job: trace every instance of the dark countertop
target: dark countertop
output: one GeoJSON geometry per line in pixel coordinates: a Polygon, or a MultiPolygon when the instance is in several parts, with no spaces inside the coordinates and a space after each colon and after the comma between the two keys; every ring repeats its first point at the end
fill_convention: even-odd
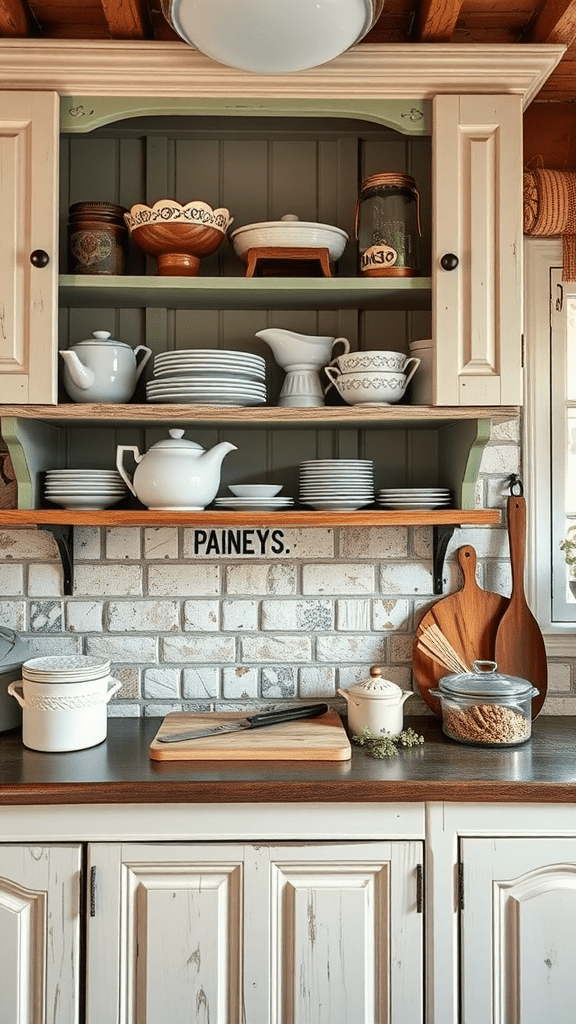
{"type": "Polygon", "coordinates": [[[397,756],[378,761],[356,746],[349,762],[260,761],[184,762],[149,760],[148,749],[162,719],[109,719],[107,741],[88,750],[68,753],[39,753],[22,746],[20,729],[0,735],[0,805],[56,804],[286,802],[415,802],[432,801],[576,803],[576,717],[540,716],[533,724],[533,738],[522,746],[500,750],[461,745],[444,738],[438,718],[424,717],[406,718],[405,723],[426,737],[424,745],[400,751],[397,756]]]}

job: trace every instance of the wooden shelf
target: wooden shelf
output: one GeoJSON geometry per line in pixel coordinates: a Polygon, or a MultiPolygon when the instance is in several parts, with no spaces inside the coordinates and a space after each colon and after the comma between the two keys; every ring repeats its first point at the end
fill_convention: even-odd
{"type": "Polygon", "coordinates": [[[501,521],[500,509],[463,510],[459,509],[435,510],[388,511],[375,509],[346,512],[322,512],[297,509],[277,512],[244,512],[213,510],[183,512],[119,509],[91,511],[87,510],[77,511],[56,508],[31,510],[0,510],[0,527],[21,526],[127,526],[140,527],[166,525],[185,527],[255,526],[316,527],[369,526],[449,526],[498,525],[501,521]]]}
{"type": "Polygon", "coordinates": [[[62,275],[59,279],[59,305],[70,308],[148,308],[203,309],[317,309],[431,310],[431,278],[382,279],[340,278],[258,278],[118,276],[62,275]]]}
{"type": "Polygon", "coordinates": [[[478,407],[474,406],[443,407],[435,406],[414,406],[402,404],[378,407],[326,406],[314,408],[295,408],[271,406],[243,407],[160,404],[96,404],[72,403],[52,406],[44,405],[0,405],[0,417],[17,417],[21,419],[49,422],[59,425],[90,423],[109,424],[162,423],[229,424],[248,426],[257,425],[275,427],[288,426],[317,427],[382,427],[389,423],[392,427],[441,427],[458,422],[484,419],[499,422],[517,418],[521,410],[516,406],[478,407]]]}

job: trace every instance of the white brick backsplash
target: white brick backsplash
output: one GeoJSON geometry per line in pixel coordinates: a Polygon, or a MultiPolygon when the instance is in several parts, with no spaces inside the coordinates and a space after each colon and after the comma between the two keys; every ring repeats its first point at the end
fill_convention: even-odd
{"type": "Polygon", "coordinates": [[[66,604],[66,628],[71,632],[102,632],[103,610],[103,605],[102,601],[89,600],[83,601],[69,600],[66,604]]]}
{"type": "Polygon", "coordinates": [[[257,630],[258,626],[259,603],[255,600],[230,599],[222,601],[222,628],[227,631],[244,631],[248,630],[253,631],[257,630]]]}
{"type": "Polygon", "coordinates": [[[310,637],[304,636],[286,637],[262,636],[241,637],[240,643],[241,657],[242,662],[280,662],[310,662],[312,650],[310,637]]]}
{"type": "Polygon", "coordinates": [[[209,596],[218,595],[220,591],[220,571],[218,565],[192,564],[151,564],[148,568],[148,595],[153,596],[209,596]]]}
{"type": "Polygon", "coordinates": [[[158,641],[155,637],[115,637],[103,636],[101,637],[89,637],[86,641],[86,654],[107,658],[114,664],[132,664],[136,663],[143,664],[157,663],[158,641]]]}
{"type": "Polygon", "coordinates": [[[90,560],[99,560],[102,556],[101,531],[98,527],[75,527],[74,532],[74,557],[76,561],[83,559],[90,560]]]}
{"type": "Polygon", "coordinates": [[[180,697],[180,671],[176,669],[155,667],[144,672],[143,685],[143,696],[149,698],[158,698],[163,699],[180,697]]]}
{"type": "Polygon", "coordinates": [[[414,554],[421,559],[432,559],[433,551],[433,530],[429,527],[419,527],[417,528],[412,528],[412,545],[414,554]]]}
{"type": "Polygon", "coordinates": [[[0,530],[0,561],[7,560],[21,561],[21,560],[44,561],[54,560],[60,561],[59,551],[55,540],[50,532],[41,529],[35,530],[21,529],[16,530],[0,530]]]}
{"type": "Polygon", "coordinates": [[[352,595],[374,593],[375,587],[375,574],[373,565],[365,564],[352,564],[332,563],[323,565],[305,564],[302,568],[302,590],[304,594],[327,594],[352,595]]]}
{"type": "Polygon", "coordinates": [[[496,562],[488,562],[484,568],[484,578],[483,583],[484,589],[493,591],[507,597],[511,595],[512,583],[510,562],[498,561],[496,562]]]}
{"type": "Polygon", "coordinates": [[[214,666],[197,666],[183,669],[182,690],[184,699],[202,700],[218,698],[219,694],[219,669],[214,666]]]}
{"type": "Polygon", "coordinates": [[[214,600],[193,600],[184,602],[184,629],[187,631],[202,632],[207,631],[213,632],[219,630],[219,602],[214,600]]]}
{"type": "Polygon", "coordinates": [[[410,606],[407,601],[394,599],[378,599],[373,602],[372,612],[373,612],[372,624],[374,631],[394,631],[399,629],[406,628],[409,619],[410,611],[410,606]]]}
{"type": "Polygon", "coordinates": [[[508,475],[512,473],[518,473],[520,464],[520,454],[517,445],[503,445],[487,445],[483,453],[481,463],[481,472],[487,474],[491,474],[508,475]]]}
{"type": "Polygon", "coordinates": [[[490,443],[501,441],[508,441],[516,443],[520,442],[520,418],[503,421],[499,423],[495,422],[491,424],[491,438],[490,443]]]}
{"type": "Polygon", "coordinates": [[[146,528],[144,531],[144,554],[147,559],[174,559],[178,558],[178,528],[159,527],[157,528],[146,528]]]}
{"type": "Polygon", "coordinates": [[[294,564],[277,564],[273,565],[245,563],[226,566],[225,578],[227,594],[234,595],[252,594],[262,596],[279,596],[296,594],[297,578],[297,570],[294,564]]]}
{"type": "Polygon", "coordinates": [[[165,662],[182,663],[206,663],[235,662],[235,641],[233,637],[215,636],[206,636],[179,635],[164,637],[161,641],[161,660],[165,662]]]}
{"type": "Polygon", "coordinates": [[[50,656],[71,656],[83,653],[80,638],[71,638],[59,636],[57,638],[46,635],[34,636],[28,635],[24,638],[28,647],[30,658],[50,656]]]}
{"type": "Polygon", "coordinates": [[[136,561],[141,558],[141,531],[137,528],[121,528],[116,527],[106,529],[105,534],[105,557],[112,560],[129,560],[136,561]]]}
{"type": "Polygon", "coordinates": [[[122,684],[121,688],[112,698],[113,702],[137,698],[140,696],[139,672],[138,669],[128,668],[119,668],[114,671],[114,677],[118,679],[122,684]]]}
{"type": "Polygon", "coordinates": [[[259,670],[255,668],[246,666],[235,666],[223,668],[223,697],[226,699],[239,699],[246,700],[256,698],[258,694],[259,670]]]}
{"type": "Polygon", "coordinates": [[[570,691],[571,687],[571,664],[554,662],[549,662],[548,667],[548,691],[554,693],[566,693],[570,691]]]}
{"type": "Polygon", "coordinates": [[[264,630],[296,631],[300,630],[313,631],[332,629],[333,625],[333,612],[332,601],[302,600],[298,601],[266,600],[262,602],[262,626],[264,630]]]}
{"type": "Polygon", "coordinates": [[[317,662],[329,662],[336,665],[342,662],[361,662],[369,664],[377,664],[384,660],[386,649],[386,640],[377,635],[373,634],[362,634],[358,636],[346,636],[342,635],[321,637],[317,641],[317,662]]]}
{"type": "Polygon", "coordinates": [[[433,586],[431,568],[417,563],[402,562],[398,564],[388,563],[380,567],[380,592],[387,595],[398,594],[431,594],[433,586]]]}
{"type": "Polygon", "coordinates": [[[458,548],[464,545],[471,545],[475,548],[478,558],[509,558],[509,548],[507,532],[505,528],[478,528],[466,527],[455,530],[447,549],[447,556],[454,555],[458,548]]]}
{"type": "Polygon", "coordinates": [[[405,662],[411,665],[414,639],[413,634],[393,633],[389,637],[388,646],[389,656],[390,662],[405,662]]]}
{"type": "Polygon", "coordinates": [[[297,672],[295,668],[283,665],[279,666],[263,668],[261,674],[261,681],[262,697],[269,700],[275,698],[294,698],[297,694],[297,672]]]}
{"type": "Polygon", "coordinates": [[[313,698],[321,699],[326,698],[334,698],[336,691],[336,673],[334,668],[326,666],[314,666],[299,669],[299,696],[306,699],[313,698]]]}
{"type": "Polygon", "coordinates": [[[107,606],[108,629],[112,632],[173,632],[180,629],[180,604],[173,601],[142,601],[138,602],[118,601],[110,601],[107,606]]]}
{"type": "Polygon", "coordinates": [[[509,479],[506,475],[496,477],[485,477],[483,481],[485,488],[485,499],[486,507],[495,508],[506,508],[507,499],[510,495],[509,484],[509,479]]]}
{"type": "Polygon", "coordinates": [[[355,600],[356,599],[339,599],[336,603],[336,629],[343,631],[359,631],[363,632],[371,629],[371,603],[370,599],[355,600]]]}
{"type": "Polygon", "coordinates": [[[142,715],[143,708],[138,704],[125,702],[125,703],[111,701],[108,706],[108,716],[115,718],[136,718],[142,715]]]}
{"type": "Polygon", "coordinates": [[[62,602],[54,600],[46,600],[44,601],[36,601],[31,603],[29,612],[30,618],[30,629],[35,631],[50,632],[61,632],[63,628],[63,609],[62,602]]]}
{"type": "Polygon", "coordinates": [[[349,559],[353,558],[379,560],[383,558],[401,558],[407,555],[408,527],[372,527],[368,528],[356,527],[340,529],[339,551],[340,557],[344,559],[349,559]]]}
{"type": "MultiPolygon", "coordinates": [[[[0,569],[0,596],[13,597],[22,596],[24,593],[24,579],[23,566],[20,564],[4,564],[0,569]]],[[[36,567],[31,565],[29,571],[36,567]]]]}
{"type": "Polygon", "coordinates": [[[108,596],[112,595],[123,596],[140,596],[142,592],[142,571],[140,565],[132,565],[99,563],[94,565],[88,564],[76,564],[74,579],[74,595],[79,596],[108,596]]]}
{"type": "MultiPolygon", "coordinates": [[[[28,569],[28,596],[33,597],[45,596],[48,597],[58,597],[63,595],[63,577],[62,568],[58,565],[37,563],[39,564],[31,564],[28,569]]],[[[1,575],[4,576],[4,570],[1,575]]]]}
{"type": "Polygon", "coordinates": [[[21,632],[26,629],[26,604],[22,601],[6,601],[0,601],[0,623],[5,627],[21,632]]]}
{"type": "Polygon", "coordinates": [[[163,717],[168,714],[176,712],[180,712],[184,710],[182,703],[178,701],[168,703],[150,702],[143,706],[143,712],[145,717],[163,717]]]}

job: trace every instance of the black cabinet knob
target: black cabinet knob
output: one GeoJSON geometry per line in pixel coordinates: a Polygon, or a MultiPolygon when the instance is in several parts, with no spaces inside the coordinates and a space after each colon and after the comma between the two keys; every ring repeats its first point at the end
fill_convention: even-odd
{"type": "Polygon", "coordinates": [[[456,269],[459,263],[459,259],[455,254],[451,253],[447,253],[442,256],[440,260],[440,264],[443,269],[447,271],[452,271],[456,269]]]}
{"type": "Polygon", "coordinates": [[[50,260],[50,258],[47,252],[41,249],[37,249],[32,252],[30,256],[30,261],[34,267],[43,268],[47,266],[50,260]]]}

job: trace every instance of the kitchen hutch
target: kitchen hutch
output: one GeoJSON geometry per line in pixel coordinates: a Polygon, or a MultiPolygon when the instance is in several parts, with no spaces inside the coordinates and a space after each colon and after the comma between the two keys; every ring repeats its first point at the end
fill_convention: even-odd
{"type": "MultiPolygon", "coordinates": [[[[142,451],[177,423],[206,446],[221,438],[240,440],[238,462],[229,461],[223,484],[250,475],[296,486],[297,462],[304,458],[374,457],[383,476],[377,487],[435,483],[452,488],[459,513],[425,513],[414,519],[381,511],[357,513],[357,522],[477,523],[498,521],[498,512],[474,510],[474,481],[491,420],[515,417],[522,400],[521,247],[521,114],[561,57],[561,46],[361,46],[325,66],[289,76],[256,76],[219,66],[181,43],[0,41],[3,90],[0,99],[0,146],[5,172],[0,200],[5,225],[0,246],[3,303],[0,342],[0,394],[3,436],[10,449],[18,478],[19,509],[2,515],[2,524],[84,522],[80,514],[42,507],[41,474],[44,469],[85,464],[87,456],[113,466],[116,443],[138,443],[142,451]],[[351,228],[360,173],[389,167],[417,172],[422,187],[427,256],[422,278],[361,280],[357,275],[354,239],[332,279],[289,278],[247,279],[227,244],[193,279],[159,279],[134,249],[126,278],[74,277],[64,272],[67,205],[88,198],[150,203],[170,192],[183,203],[197,197],[229,206],[238,224],[293,213],[351,228]],[[154,350],[191,345],[254,348],[254,333],[267,322],[288,325],[309,333],[345,334],[359,347],[405,347],[416,334],[433,336],[432,405],[359,410],[341,405],[304,411],[270,406],[254,409],[146,405],[98,406],[70,404],[58,385],[58,350],[105,325],[129,343],[147,342],[154,350]]],[[[146,510],[92,512],[96,524],[150,522],[146,510]]],[[[326,515],[303,511],[289,514],[292,524],[326,525],[326,515]]],[[[209,512],[179,522],[186,524],[225,514],[209,512]]],[[[278,389],[272,376],[269,391],[272,403],[278,389]]]]}

